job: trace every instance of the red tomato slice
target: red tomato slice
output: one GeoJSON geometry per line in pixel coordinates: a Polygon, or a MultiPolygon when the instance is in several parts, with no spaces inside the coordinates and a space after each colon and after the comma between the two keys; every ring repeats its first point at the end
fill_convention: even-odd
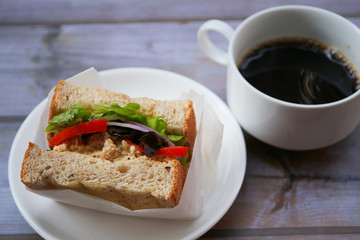
{"type": "Polygon", "coordinates": [[[99,119],[101,120],[97,120],[81,123],[65,129],[57,134],[49,141],[49,145],[52,147],[56,146],[60,144],[67,139],[68,139],[75,136],[84,134],[100,132],[105,132],[107,129],[107,120],[105,119],[99,119]]]}
{"type": "Polygon", "coordinates": [[[156,155],[175,156],[186,156],[188,149],[188,147],[178,146],[172,146],[168,147],[164,147],[160,149],[159,150],[159,151],[154,154],[156,155]]]}

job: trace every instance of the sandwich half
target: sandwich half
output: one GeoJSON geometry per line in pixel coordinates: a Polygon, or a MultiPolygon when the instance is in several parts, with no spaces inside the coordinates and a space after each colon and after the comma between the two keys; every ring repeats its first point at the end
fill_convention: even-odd
{"type": "Polygon", "coordinates": [[[106,90],[73,85],[65,81],[60,81],[55,88],[50,108],[49,119],[49,124],[47,128],[50,150],[43,150],[34,144],[30,142],[23,160],[21,174],[21,180],[29,189],[69,189],[101,198],[115,203],[132,210],[159,208],[170,208],[175,206],[179,203],[189,165],[191,160],[196,134],[196,123],[192,100],[175,100],[163,101],[146,98],[131,98],[127,95],[106,90]]]}

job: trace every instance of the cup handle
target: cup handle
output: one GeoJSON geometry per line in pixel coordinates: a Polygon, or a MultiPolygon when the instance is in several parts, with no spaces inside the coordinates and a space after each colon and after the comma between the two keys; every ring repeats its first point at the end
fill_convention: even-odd
{"type": "Polygon", "coordinates": [[[234,31],[232,27],[226,23],[222,21],[218,20],[210,20],[206,22],[199,28],[197,35],[198,41],[200,45],[201,48],[205,54],[214,61],[218,63],[223,65],[227,65],[228,63],[228,54],[219,48],[214,45],[210,40],[208,36],[208,31],[213,31],[217,32],[221,34],[229,41],[230,41],[234,31]]]}

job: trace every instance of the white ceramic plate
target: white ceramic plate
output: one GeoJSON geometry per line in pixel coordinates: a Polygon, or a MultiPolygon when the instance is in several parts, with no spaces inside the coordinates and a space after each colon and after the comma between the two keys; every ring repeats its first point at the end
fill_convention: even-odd
{"type": "Polygon", "coordinates": [[[22,215],[34,230],[45,239],[157,239],[194,239],[200,237],[219,221],[231,206],[239,191],[244,177],[246,161],[246,152],[244,140],[240,127],[225,103],[212,92],[203,86],[192,80],[177,74],[161,70],[142,68],[125,68],[123,69],[115,69],[101,72],[100,77],[105,87],[117,91],[123,92],[133,97],[147,96],[157,99],[171,99],[190,89],[204,95],[207,102],[211,104],[224,125],[223,141],[218,161],[218,166],[216,172],[203,187],[206,198],[201,215],[197,219],[187,220],[171,220],[140,218],[110,214],[63,204],[37,195],[27,191],[20,181],[20,174],[22,159],[29,140],[34,138],[36,128],[32,127],[38,125],[40,116],[46,105],[46,99],[37,106],[26,119],[20,128],[15,138],[10,152],[8,173],[11,191],[16,204],[22,215]]]}

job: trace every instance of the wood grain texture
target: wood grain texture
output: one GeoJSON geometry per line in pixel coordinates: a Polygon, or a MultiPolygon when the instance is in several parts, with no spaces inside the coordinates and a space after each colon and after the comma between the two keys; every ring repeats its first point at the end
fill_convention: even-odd
{"type": "Polygon", "coordinates": [[[211,230],[199,239],[226,239],[233,240],[237,239],[246,240],[259,240],[266,239],[289,240],[287,239],[296,240],[304,239],[321,240],[358,240],[358,234],[354,233],[354,228],[340,228],[342,229],[332,227],[326,228],[322,228],[314,227],[312,228],[283,228],[261,229],[247,229],[225,230],[211,230]],[[305,234],[302,232],[306,231],[305,234]]]}
{"type": "Polygon", "coordinates": [[[2,234],[4,235],[0,235],[0,240],[42,240],[43,238],[36,234],[12,234],[8,235],[6,234],[2,234]]]}
{"type": "Polygon", "coordinates": [[[231,0],[216,1],[206,0],[193,1],[189,0],[174,1],[158,0],[152,1],[130,0],[114,1],[110,0],[92,1],[81,0],[75,1],[68,0],[62,1],[55,1],[38,0],[32,1],[20,0],[16,1],[8,0],[4,0],[0,2],[0,22],[7,24],[50,24],[67,23],[132,22],[159,21],[177,21],[202,20],[210,18],[231,19],[242,19],[254,13],[263,9],[275,6],[290,4],[310,5],[327,9],[349,17],[356,15],[360,12],[360,6],[357,0],[346,0],[346,2],[335,0],[319,0],[315,1],[311,0],[296,1],[276,0],[265,1],[259,0],[245,0],[241,1],[231,0]]]}
{"type": "MultiPolygon", "coordinates": [[[[196,33],[202,22],[191,22],[189,23],[143,23],[74,25],[36,26],[0,26],[0,45],[5,47],[0,49],[0,100],[0,108],[3,116],[25,116],[44,98],[57,81],[65,79],[90,67],[95,67],[98,71],[120,67],[147,67],[164,69],[184,75],[193,79],[208,87],[222,99],[226,102],[226,68],[213,62],[202,52],[197,42],[196,33]]],[[[225,50],[227,45],[222,36],[216,34],[211,36],[214,42],[225,50]]],[[[360,18],[352,18],[351,21],[360,27],[360,18]]],[[[236,27],[241,21],[229,21],[230,26],[236,27]]]]}
{"type": "Polygon", "coordinates": [[[355,147],[360,145],[360,126],[358,126],[350,135],[343,140],[329,147],[308,151],[289,151],[276,148],[268,145],[259,141],[245,133],[245,138],[247,145],[248,158],[247,175],[258,177],[273,176],[271,177],[281,176],[286,177],[292,181],[300,179],[344,182],[349,181],[360,181],[359,171],[360,173],[360,147],[355,147]]]}
{"type": "MultiPolygon", "coordinates": [[[[296,0],[292,1],[278,0],[246,0],[242,1],[230,0],[219,1],[205,0],[194,1],[188,0],[173,1],[157,0],[153,1],[125,0],[118,1],[108,0],[92,1],[78,0],[50,1],[2,0],[0,4],[0,166],[0,239],[41,239],[22,217],[11,196],[7,176],[9,151],[15,135],[22,122],[35,106],[43,99],[58,80],[65,79],[90,67],[95,67],[98,71],[121,67],[147,67],[164,69],[184,75],[200,82],[226,102],[226,69],[210,60],[200,49],[196,38],[197,30],[205,20],[215,18],[224,20],[234,27],[251,14],[266,8],[286,4],[300,4],[316,6],[341,14],[360,27],[360,5],[358,0],[296,0]]],[[[360,125],[351,135],[339,143],[329,147],[311,151],[286,151],[267,145],[244,133],[247,147],[247,165],[244,183],[238,196],[228,212],[202,239],[350,239],[360,239],[360,125]]],[[[210,33],[211,39],[224,50],[228,43],[221,35],[210,33]]]]}
{"type": "Polygon", "coordinates": [[[8,180],[8,162],[9,154],[12,142],[15,136],[17,131],[21,124],[21,122],[17,122],[7,121],[6,122],[0,121],[0,187],[0,239],[2,234],[11,234],[20,233],[24,234],[29,233],[34,233],[34,231],[22,217],[20,213],[15,204],[10,191],[8,180]]]}
{"type": "MultiPolygon", "coordinates": [[[[191,78],[207,86],[225,101],[225,68],[213,62],[202,53],[196,39],[196,33],[202,22],[184,23],[146,23],[76,25],[54,26],[6,26],[0,27],[0,45],[8,47],[0,49],[0,84],[5,87],[0,87],[0,108],[6,110],[1,113],[7,116],[19,116],[27,115],[47,94],[50,89],[60,80],[65,79],[90,67],[94,67],[99,71],[113,68],[126,67],[145,67],[158,68],[176,72],[191,78]]],[[[218,35],[213,40],[224,44],[222,37],[218,35]]],[[[238,21],[232,24],[237,25],[238,21]]]]}
{"type": "MultiPolygon", "coordinates": [[[[360,200],[356,195],[360,193],[360,186],[359,181],[351,181],[343,182],[319,180],[311,180],[303,179],[290,182],[286,179],[282,178],[277,179],[273,178],[247,177],[237,198],[228,212],[217,225],[213,229],[234,229],[257,228],[267,228],[308,227],[357,226],[360,219],[360,200]]],[[[360,233],[360,228],[357,228],[357,233],[360,233]]]]}

